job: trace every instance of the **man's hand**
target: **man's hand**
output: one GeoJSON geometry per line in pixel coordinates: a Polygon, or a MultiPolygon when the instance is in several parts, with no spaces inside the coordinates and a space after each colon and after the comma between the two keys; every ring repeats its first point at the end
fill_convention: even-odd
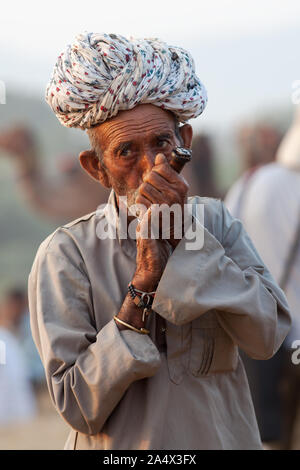
{"type": "Polygon", "coordinates": [[[166,157],[161,153],[156,156],[155,165],[150,173],[145,178],[143,183],[139,188],[139,193],[135,202],[146,206],[148,210],[141,221],[139,229],[140,233],[148,233],[144,230],[144,226],[147,222],[149,227],[153,224],[155,218],[150,216],[154,212],[150,208],[152,204],[164,204],[170,207],[175,203],[179,212],[175,212],[176,216],[171,210],[170,216],[164,220],[164,223],[169,222],[168,226],[162,226],[163,218],[161,213],[158,221],[160,227],[156,227],[159,238],[168,240],[175,249],[180,239],[174,237],[178,235],[178,230],[181,237],[183,236],[184,218],[184,205],[187,200],[187,194],[189,186],[184,177],[176,172],[170,165],[166,157]]]}
{"type": "MultiPolygon", "coordinates": [[[[139,189],[139,193],[136,199],[136,204],[143,204],[147,209],[137,227],[137,247],[136,270],[131,282],[136,288],[146,292],[155,291],[163,273],[169,257],[179,241],[173,238],[174,230],[174,222],[179,223],[183,227],[184,205],[187,199],[188,185],[184,178],[175,171],[169,164],[166,158],[163,154],[157,154],[155,161],[155,165],[152,170],[146,177],[139,189]],[[162,237],[155,239],[151,239],[151,231],[147,234],[145,228],[151,228],[151,204],[166,204],[171,207],[175,203],[179,204],[181,211],[181,215],[180,220],[170,217],[170,235],[168,240],[162,237]]],[[[142,311],[132,301],[128,294],[117,317],[137,328],[146,327],[142,320],[142,311]]],[[[166,231],[166,227],[159,226],[159,234],[162,235],[166,231]]],[[[121,330],[127,328],[118,323],[117,327],[121,330]]],[[[161,226],[162,217],[157,221],[161,226]]]]}
{"type": "Polygon", "coordinates": [[[154,290],[159,282],[172,251],[177,245],[180,239],[174,239],[175,223],[179,224],[181,235],[183,235],[184,212],[184,208],[187,198],[188,185],[184,178],[173,169],[171,167],[163,154],[157,154],[155,161],[155,165],[152,170],[146,177],[139,189],[139,194],[135,203],[142,204],[148,208],[137,228],[137,266],[135,277],[138,283],[146,290],[154,290]],[[162,227],[162,223],[163,219],[160,214],[158,231],[160,238],[154,239],[150,239],[151,233],[149,229],[147,238],[147,231],[151,226],[151,204],[166,204],[171,207],[174,204],[178,204],[180,209],[180,217],[175,217],[171,214],[168,227],[162,227]],[[163,236],[169,228],[169,236],[165,240],[163,236]]]}

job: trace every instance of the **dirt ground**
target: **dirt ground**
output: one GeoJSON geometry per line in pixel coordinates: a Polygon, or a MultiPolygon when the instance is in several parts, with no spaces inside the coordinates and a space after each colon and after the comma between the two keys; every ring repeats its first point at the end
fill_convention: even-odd
{"type": "MultiPolygon", "coordinates": [[[[32,422],[12,426],[0,429],[0,450],[59,450],[63,449],[69,430],[68,426],[58,414],[55,410],[52,404],[47,390],[43,389],[37,394],[39,412],[37,417],[32,422]]],[[[293,450],[300,450],[300,408],[298,412],[297,426],[294,433],[293,440],[293,450]]]]}
{"type": "Polygon", "coordinates": [[[59,450],[63,449],[69,430],[68,426],[58,414],[55,410],[51,402],[48,391],[42,388],[37,395],[38,403],[38,416],[32,421],[3,428],[0,428],[0,450],[59,450]]]}

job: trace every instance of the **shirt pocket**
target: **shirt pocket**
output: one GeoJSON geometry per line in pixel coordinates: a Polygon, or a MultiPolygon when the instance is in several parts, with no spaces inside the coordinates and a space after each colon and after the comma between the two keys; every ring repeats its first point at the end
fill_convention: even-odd
{"type": "Polygon", "coordinates": [[[189,371],[195,376],[203,376],[212,375],[218,373],[233,371],[236,369],[238,361],[238,349],[230,337],[219,324],[217,318],[216,313],[213,311],[205,314],[191,322],[191,344],[189,360],[189,371]]]}

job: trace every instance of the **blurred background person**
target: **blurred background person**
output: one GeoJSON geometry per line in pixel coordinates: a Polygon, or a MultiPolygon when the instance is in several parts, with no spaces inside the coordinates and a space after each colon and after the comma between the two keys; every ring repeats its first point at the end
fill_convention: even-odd
{"type": "Polygon", "coordinates": [[[6,292],[0,304],[0,340],[5,346],[5,362],[0,364],[0,427],[32,419],[36,413],[36,403],[34,393],[31,386],[30,380],[30,376],[19,339],[19,328],[26,310],[27,304],[27,295],[22,289],[14,288],[6,292]]]}
{"type": "Polygon", "coordinates": [[[193,137],[192,147],[193,157],[189,165],[184,166],[182,173],[189,183],[190,186],[188,194],[192,196],[195,195],[199,195],[205,197],[212,197],[217,198],[221,196],[221,194],[217,186],[215,171],[215,159],[211,137],[207,134],[199,133],[193,137]]]}
{"type": "Polygon", "coordinates": [[[25,366],[28,372],[28,377],[32,386],[36,396],[41,393],[46,389],[46,380],[43,366],[38,353],[32,337],[30,326],[30,320],[28,304],[27,299],[27,292],[26,294],[26,301],[25,305],[24,312],[21,319],[20,324],[18,331],[18,338],[20,347],[22,351],[23,359],[24,357],[25,366]]]}
{"type": "Polygon", "coordinates": [[[245,125],[240,128],[238,132],[237,139],[241,164],[242,175],[231,187],[227,193],[225,201],[227,206],[235,217],[242,218],[243,210],[243,203],[249,186],[253,176],[260,167],[274,161],[276,157],[276,153],[283,135],[280,130],[266,123],[257,123],[253,125],[245,125]]]}
{"type": "Polygon", "coordinates": [[[293,124],[281,143],[276,155],[276,161],[268,164],[256,170],[247,183],[247,189],[243,192],[241,205],[241,197],[231,191],[225,201],[230,211],[242,220],[249,235],[274,278],[285,291],[293,316],[293,323],[291,331],[284,343],[275,356],[268,361],[256,361],[242,355],[247,372],[262,439],[272,447],[291,449],[293,444],[293,436],[299,403],[298,397],[300,392],[299,367],[291,362],[293,340],[300,339],[300,177],[300,108],[298,108],[293,124]]]}
{"type": "Polygon", "coordinates": [[[66,154],[60,156],[59,160],[59,172],[63,177],[62,181],[55,181],[50,179],[41,167],[37,143],[33,133],[27,127],[18,125],[10,128],[0,133],[0,150],[4,151],[9,154],[13,158],[15,165],[16,177],[17,185],[24,198],[34,210],[38,211],[41,215],[59,222],[67,222],[89,213],[95,211],[99,205],[106,202],[108,195],[108,191],[97,182],[87,175],[81,168],[77,156],[66,154]]]}

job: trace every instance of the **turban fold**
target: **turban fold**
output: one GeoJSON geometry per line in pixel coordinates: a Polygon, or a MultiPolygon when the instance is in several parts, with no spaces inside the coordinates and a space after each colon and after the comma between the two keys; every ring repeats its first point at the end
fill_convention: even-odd
{"type": "Polygon", "coordinates": [[[119,111],[132,109],[139,104],[152,104],[173,112],[176,116],[179,122],[184,122],[201,114],[205,107],[207,100],[206,90],[196,75],[194,61],[190,54],[182,48],[168,45],[158,39],[129,39],[115,34],[85,33],[77,36],[75,42],[67,47],[65,51],[60,54],[55,65],[52,77],[47,87],[46,94],[46,100],[55,113],[60,122],[67,127],[76,127],[87,129],[99,124],[116,115],[119,111]]]}

